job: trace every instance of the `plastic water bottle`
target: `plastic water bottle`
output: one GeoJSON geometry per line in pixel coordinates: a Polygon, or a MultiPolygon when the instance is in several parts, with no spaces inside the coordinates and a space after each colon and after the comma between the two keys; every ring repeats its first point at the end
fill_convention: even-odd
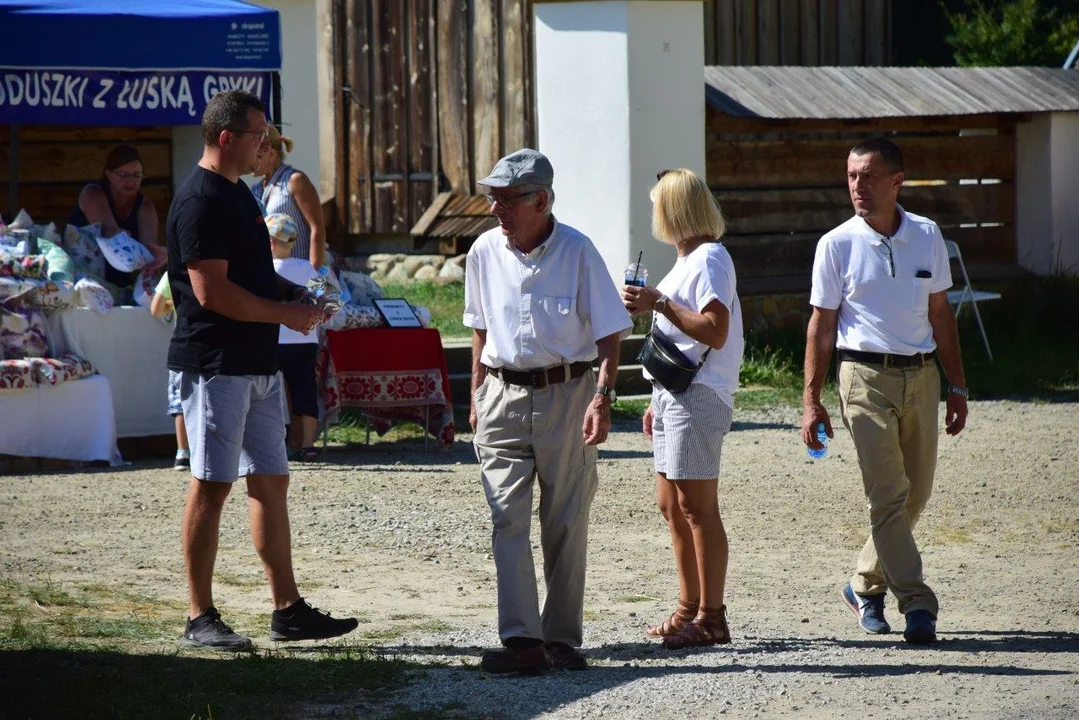
{"type": "Polygon", "coordinates": [[[829,438],[826,431],[826,427],[823,422],[819,422],[817,426],[817,436],[818,440],[824,447],[818,450],[807,446],[807,453],[809,457],[816,459],[822,459],[827,455],[829,438]]]}
{"type": "Polygon", "coordinates": [[[319,269],[318,274],[306,284],[307,292],[303,300],[323,311],[323,322],[327,322],[335,314],[340,310],[343,304],[341,296],[332,282],[329,278],[329,269],[325,266],[319,269]]]}

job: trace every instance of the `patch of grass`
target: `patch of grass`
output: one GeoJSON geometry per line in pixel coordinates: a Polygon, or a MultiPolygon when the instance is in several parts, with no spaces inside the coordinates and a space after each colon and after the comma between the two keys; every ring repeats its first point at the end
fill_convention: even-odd
{"type": "Polygon", "coordinates": [[[650,400],[640,399],[619,399],[612,407],[612,419],[635,420],[639,420],[644,414],[650,404],[650,400]]]}
{"type": "Polygon", "coordinates": [[[238,657],[172,651],[143,654],[132,653],[119,646],[102,648],[77,642],[62,646],[0,652],[0,693],[4,698],[4,715],[11,717],[144,717],[223,718],[285,718],[299,716],[303,704],[347,701],[356,691],[376,692],[401,683],[410,665],[398,660],[386,659],[360,647],[335,648],[333,652],[295,654],[275,650],[238,657]]]}
{"type": "MultiPolygon", "coordinates": [[[[341,412],[339,424],[331,427],[328,434],[330,442],[352,445],[363,445],[367,443],[368,432],[365,418],[359,410],[354,408],[344,408],[341,412]]],[[[423,432],[419,425],[412,423],[402,423],[395,426],[383,435],[379,436],[375,429],[372,421],[370,433],[370,445],[413,439],[423,440],[423,432]]],[[[465,423],[467,426],[467,409],[465,409],[465,423]]]]}
{"type": "Polygon", "coordinates": [[[382,286],[386,297],[397,297],[406,299],[413,305],[426,307],[431,311],[432,325],[439,330],[444,339],[453,338],[471,337],[471,330],[462,325],[462,316],[464,304],[464,285],[459,283],[445,284],[421,282],[389,283],[382,286]]]}
{"type": "Polygon", "coordinates": [[[62,588],[62,584],[48,579],[42,585],[28,586],[27,591],[30,598],[38,605],[44,607],[85,607],[87,603],[78,599],[62,588]]]}
{"type": "Polygon", "coordinates": [[[220,582],[236,587],[245,588],[256,588],[263,587],[266,582],[265,577],[261,574],[243,575],[243,576],[224,570],[216,570],[214,576],[214,580],[220,582]]]}
{"type": "Polygon", "coordinates": [[[397,639],[409,633],[419,632],[435,634],[451,631],[451,626],[440,620],[432,618],[423,620],[426,616],[414,614],[405,614],[396,616],[410,621],[385,624],[379,627],[363,628],[360,631],[363,638],[368,641],[388,641],[397,639]]]}
{"type": "MultiPolygon", "coordinates": [[[[265,651],[241,657],[194,650],[181,652],[178,642],[181,616],[173,609],[175,604],[103,586],[88,585],[79,593],[55,594],[56,586],[43,593],[41,586],[0,581],[0,717],[184,717],[282,718],[302,716],[301,706],[312,703],[345,702],[357,691],[373,692],[400,684],[413,665],[385,658],[358,644],[265,651]],[[39,603],[39,598],[52,601],[50,605],[39,603]]],[[[251,616],[236,617],[238,630],[257,626],[251,616]]],[[[269,615],[262,615],[258,627],[268,627],[269,615]]]]}

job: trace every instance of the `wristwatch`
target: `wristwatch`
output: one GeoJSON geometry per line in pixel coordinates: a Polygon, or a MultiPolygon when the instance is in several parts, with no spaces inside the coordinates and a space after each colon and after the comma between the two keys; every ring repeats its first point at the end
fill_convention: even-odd
{"type": "Polygon", "coordinates": [[[669,299],[666,295],[661,295],[659,299],[657,299],[654,306],[655,312],[661,315],[665,314],[668,307],[669,299]]]}
{"type": "Polygon", "coordinates": [[[954,394],[964,398],[965,399],[969,399],[969,389],[965,387],[961,387],[953,385],[950,385],[948,390],[949,394],[954,394]]]}
{"type": "Polygon", "coordinates": [[[617,394],[615,388],[599,385],[596,389],[596,394],[601,395],[609,399],[612,404],[617,402],[617,394]]]}

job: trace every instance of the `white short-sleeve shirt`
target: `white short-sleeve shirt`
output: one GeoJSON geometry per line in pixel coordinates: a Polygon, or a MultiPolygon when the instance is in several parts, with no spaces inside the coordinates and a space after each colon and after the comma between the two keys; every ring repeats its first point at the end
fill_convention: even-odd
{"type": "MultiPolygon", "coordinates": [[[[674,267],[656,286],[659,291],[676,303],[700,312],[711,302],[718,299],[729,311],[730,317],[727,339],[722,348],[712,350],[692,382],[705,385],[715,391],[727,406],[733,408],[733,395],[738,385],[744,346],[742,315],[737,294],[735,267],[727,249],[719,242],[703,243],[687,256],[678,258],[674,267]]],[[[656,314],[654,322],[658,332],[675,343],[690,360],[699,363],[707,347],[680,330],[664,316],[656,314]]],[[[652,379],[648,372],[644,371],[644,377],[652,379]]]]}
{"type": "Polygon", "coordinates": [[[480,236],[469,251],[466,266],[464,326],[487,331],[481,362],[491,367],[504,367],[517,370],[531,370],[596,359],[598,340],[615,333],[626,333],[633,325],[603,260],[589,238],[571,227],[555,221],[551,236],[530,253],[525,254],[515,248],[497,227],[480,236]]]}
{"type": "Polygon", "coordinates": [[[816,247],[810,304],[825,309],[838,309],[837,348],[844,349],[904,355],[930,352],[936,348],[928,315],[929,294],[947,290],[952,284],[948,255],[940,229],[932,220],[907,212],[897,205],[901,220],[895,236],[885,238],[872,229],[863,218],[856,216],[823,236],[816,247]]]}
{"type": "MultiPolygon", "coordinates": [[[[309,281],[317,276],[317,272],[308,260],[292,257],[285,259],[273,259],[275,270],[280,276],[298,285],[306,286],[309,281]]],[[[314,331],[304,335],[281,324],[279,338],[279,344],[318,344],[318,334],[314,331]]]]}

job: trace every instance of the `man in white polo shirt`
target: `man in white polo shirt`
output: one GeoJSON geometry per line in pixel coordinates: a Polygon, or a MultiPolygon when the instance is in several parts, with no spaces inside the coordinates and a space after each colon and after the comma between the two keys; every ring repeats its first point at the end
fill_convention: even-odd
{"type": "Polygon", "coordinates": [[[945,292],[952,284],[947,252],[940,230],[932,220],[905,212],[896,200],[904,179],[902,154],[893,141],[875,137],[855,145],[847,159],[847,180],[856,215],[821,238],[816,249],[810,302],[813,308],[808,329],[802,438],[808,447],[822,449],[816,433],[819,422],[833,438],[832,424],[820,398],[834,344],[840,354],[839,391],[843,421],[855,443],[871,520],[871,535],[857,559],[856,571],[841,595],[867,632],[880,635],[891,630],[884,616],[884,594],[891,589],[906,620],[905,640],[916,645],[936,641],[937,597],[924,581],[921,558],[911,531],[931,494],[936,463],[940,390],[938,359],[950,383],[946,404],[947,434],[956,436],[964,427],[967,415],[967,392],[954,317],[945,292]]]}
{"type": "Polygon", "coordinates": [[[587,661],[576,649],[582,644],[584,583],[589,509],[597,487],[597,445],[607,439],[621,336],[633,325],[601,256],[587,236],[553,218],[553,169],[546,156],[526,148],[501,159],[488,177],[480,181],[500,226],[480,236],[467,255],[464,324],[474,329],[471,421],[484,489],[491,509],[498,590],[499,633],[504,649],[484,653],[481,666],[490,673],[541,673],[549,668],[584,669],[587,661]],[[539,477],[540,515],[546,598],[541,615],[529,535],[534,481],[539,477]],[[591,364],[599,355],[599,383],[591,364]]]}

